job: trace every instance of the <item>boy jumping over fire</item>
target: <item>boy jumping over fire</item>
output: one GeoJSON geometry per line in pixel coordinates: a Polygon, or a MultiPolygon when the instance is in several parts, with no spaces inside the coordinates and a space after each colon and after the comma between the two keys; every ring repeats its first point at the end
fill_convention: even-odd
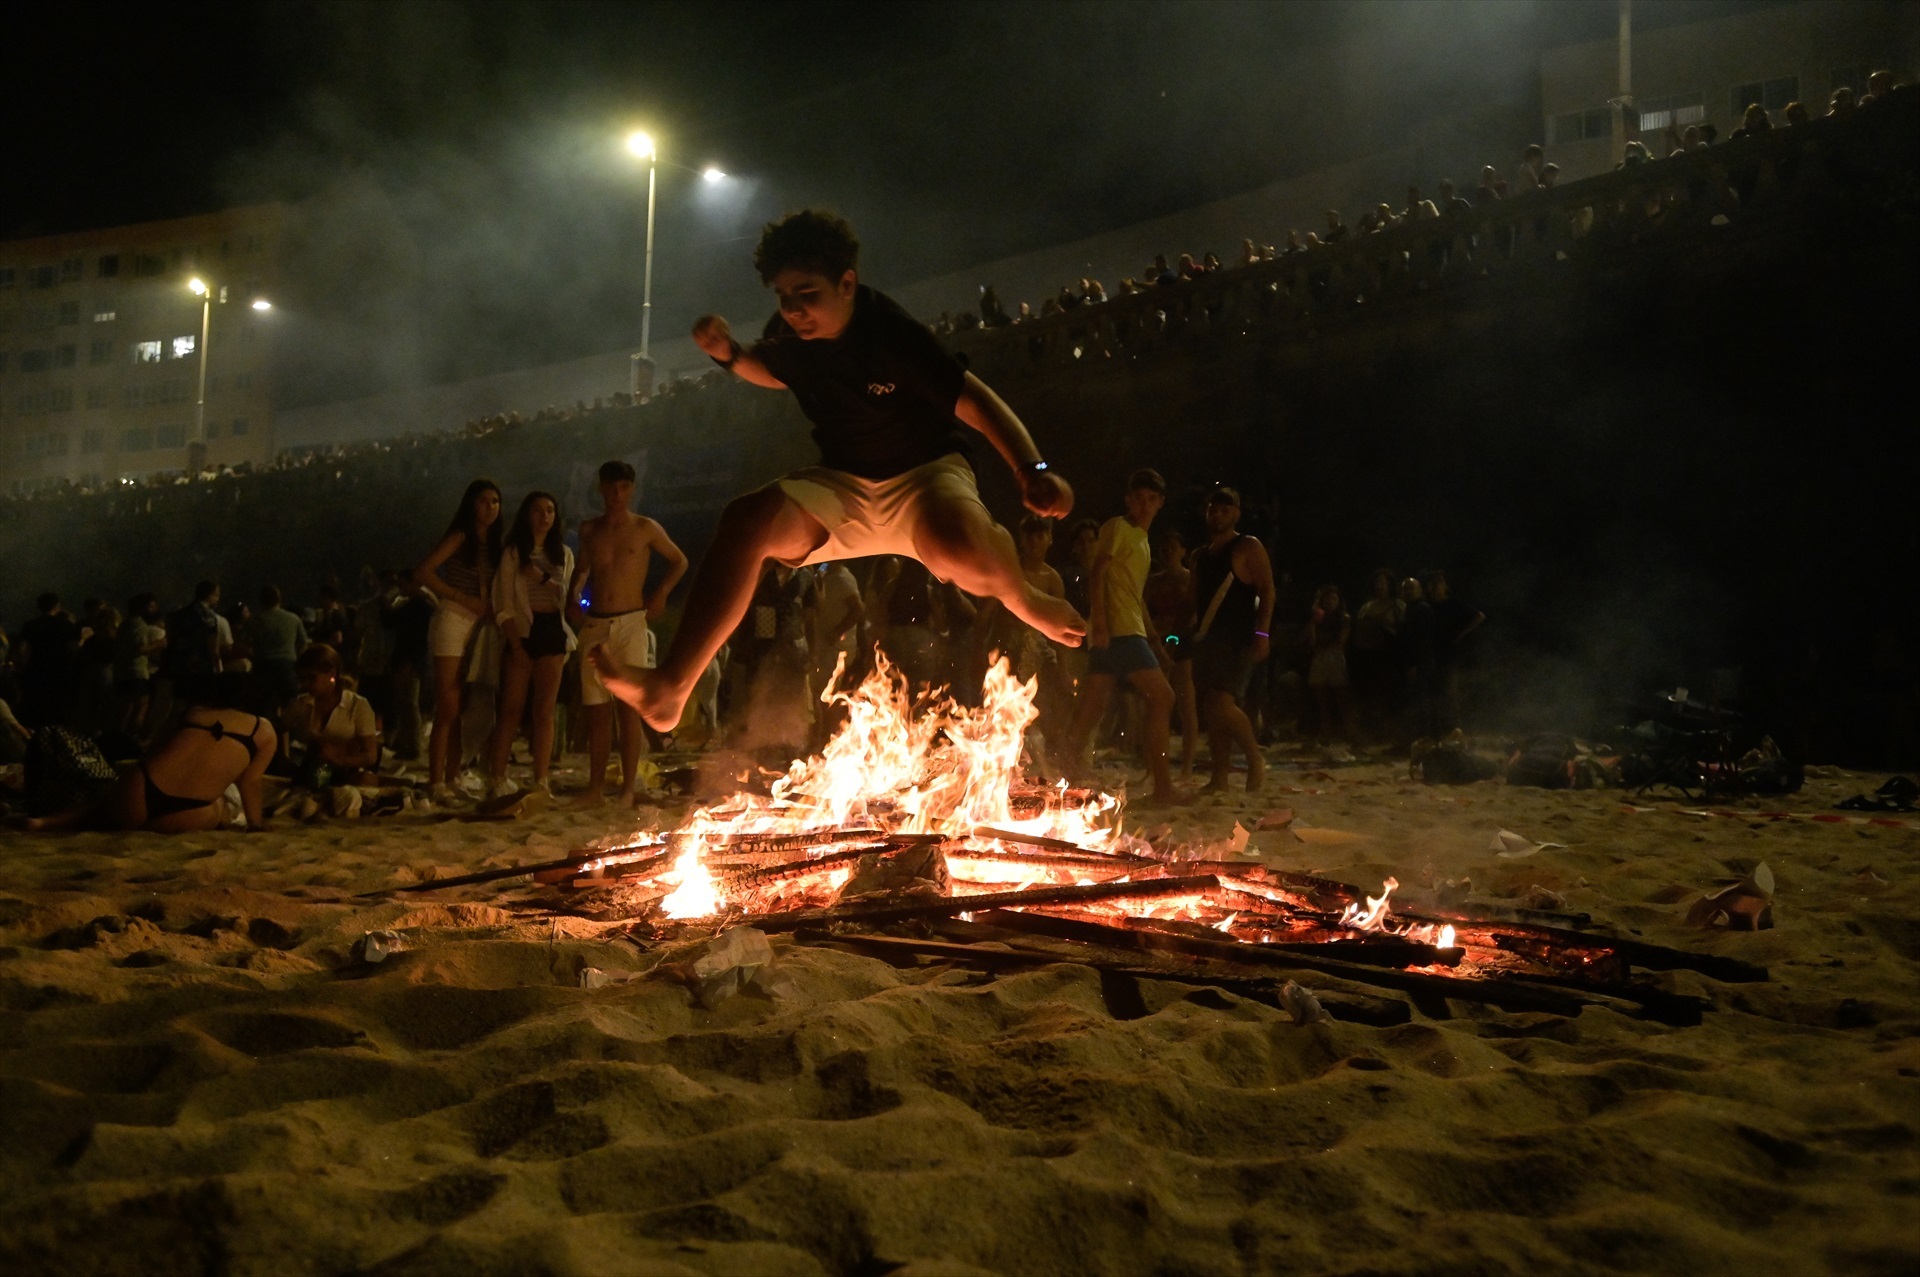
{"type": "Polygon", "coordinates": [[[1048,468],[1028,431],[1009,407],[895,302],[857,281],[858,242],[848,222],[828,212],[806,209],[767,226],[753,256],[757,271],[776,296],[779,309],[755,344],[743,348],[721,316],[705,315],[694,324],[693,338],[716,363],[755,385],[794,392],[821,450],[821,461],[730,502],[688,595],[681,624],[660,667],[633,677],[596,646],[588,654],[607,689],[661,732],[674,729],[693,686],[747,608],[763,564],[770,559],[793,566],[879,554],[907,555],[972,595],[994,598],[1053,641],[1077,646],[1086,624],[1070,605],[1033,587],[1022,572],[1013,540],[983,506],[964,454],[962,423],[983,435],[1016,474],[1027,509],[1060,518],[1072,511],[1072,488],[1048,468]]]}

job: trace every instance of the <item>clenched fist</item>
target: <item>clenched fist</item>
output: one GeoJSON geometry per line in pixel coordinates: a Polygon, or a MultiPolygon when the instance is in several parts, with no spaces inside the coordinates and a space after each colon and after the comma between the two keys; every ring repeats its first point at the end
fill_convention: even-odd
{"type": "Polygon", "coordinates": [[[731,360],[735,353],[735,345],[728,322],[725,318],[715,314],[707,314],[697,319],[692,328],[692,337],[703,352],[712,358],[723,361],[731,360]]]}

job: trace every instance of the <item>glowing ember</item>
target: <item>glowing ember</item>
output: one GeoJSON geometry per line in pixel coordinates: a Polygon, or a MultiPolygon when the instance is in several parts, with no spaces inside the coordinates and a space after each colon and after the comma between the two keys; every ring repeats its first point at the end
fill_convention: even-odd
{"type": "Polygon", "coordinates": [[[1457,947],[1455,929],[1450,923],[1443,926],[1438,937],[1435,942],[1436,947],[1442,949],[1452,949],[1457,947]]]}

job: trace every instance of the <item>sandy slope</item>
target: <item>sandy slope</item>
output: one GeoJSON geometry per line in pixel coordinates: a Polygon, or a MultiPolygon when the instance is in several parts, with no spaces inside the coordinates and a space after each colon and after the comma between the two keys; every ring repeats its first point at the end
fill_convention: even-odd
{"type": "MultiPolygon", "coordinates": [[[[1211,836],[1278,804],[1365,841],[1304,845],[1277,833],[1256,838],[1279,862],[1368,884],[1395,873],[1417,900],[1425,884],[1470,873],[1478,899],[1510,898],[1536,884],[1645,937],[1767,963],[1772,983],[1725,986],[1685,973],[1670,982],[1717,1004],[1700,1028],[1670,1029],[1594,1009],[1573,1020],[1468,1007],[1394,1028],[1295,1025],[1274,1009],[1217,991],[1151,981],[1130,988],[1069,965],[994,978],[936,965],[913,969],[780,940],[776,994],[744,994],[708,1012],[660,975],[583,992],[580,966],[639,972],[657,960],[581,921],[522,922],[484,888],[369,903],[349,895],[416,875],[554,856],[616,826],[618,817],[561,810],[518,824],[435,823],[412,817],[190,838],[0,836],[0,1265],[10,1272],[1109,1272],[1913,1272],[1920,1263],[1920,905],[1914,828],[1624,813],[1615,794],[1411,787],[1384,766],[1344,769],[1323,780],[1279,766],[1264,801],[1217,803],[1181,817],[1211,836]],[[1780,880],[1775,931],[1705,936],[1680,924],[1688,900],[1764,858],[1780,880]],[[411,951],[372,969],[349,960],[352,941],[371,927],[404,928],[411,951]],[[1512,862],[1486,845],[1500,826],[1571,845],[1512,862]]],[[[1829,772],[1787,806],[1810,814],[1879,780],[1829,772]]]]}

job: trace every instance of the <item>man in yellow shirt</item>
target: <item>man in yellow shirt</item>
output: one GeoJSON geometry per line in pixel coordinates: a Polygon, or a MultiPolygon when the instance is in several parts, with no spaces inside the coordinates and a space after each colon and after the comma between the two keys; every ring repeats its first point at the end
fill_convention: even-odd
{"type": "Polygon", "coordinates": [[[1089,673],[1082,685],[1074,724],[1069,737],[1070,757],[1084,764],[1091,738],[1105,715],[1117,681],[1123,678],[1140,693],[1145,703],[1144,750],[1154,786],[1150,804],[1175,802],[1166,751],[1174,693],[1147,638],[1147,614],[1143,588],[1152,562],[1147,529],[1164,505],[1165,482],[1156,471],[1142,468],[1129,477],[1125,499],[1126,515],[1108,520],[1100,530],[1094,563],[1089,573],[1089,673]]]}

